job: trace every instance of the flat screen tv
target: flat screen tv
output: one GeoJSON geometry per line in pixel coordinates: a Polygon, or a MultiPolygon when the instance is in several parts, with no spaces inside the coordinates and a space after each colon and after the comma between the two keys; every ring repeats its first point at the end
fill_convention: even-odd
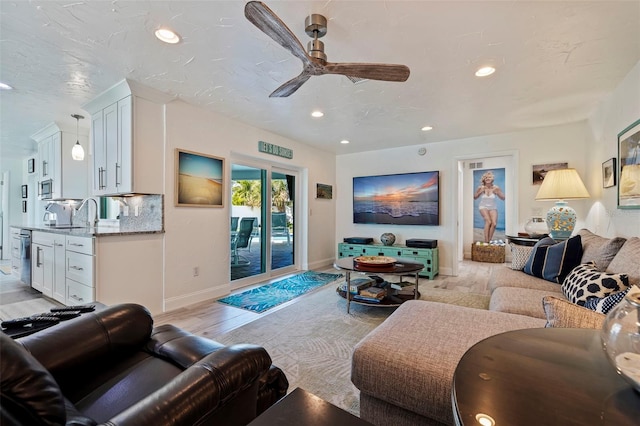
{"type": "Polygon", "coordinates": [[[357,177],[353,177],[353,223],[364,224],[426,225],[431,226],[439,226],[439,171],[357,177]]]}

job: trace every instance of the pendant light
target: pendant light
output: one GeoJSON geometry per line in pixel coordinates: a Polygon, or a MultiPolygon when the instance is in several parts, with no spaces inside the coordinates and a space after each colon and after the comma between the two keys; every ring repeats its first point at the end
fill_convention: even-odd
{"type": "Polygon", "coordinates": [[[79,161],[83,161],[84,159],[84,150],[82,146],[80,145],[79,140],[79,121],[80,119],[84,119],[84,116],[77,114],[72,114],[71,116],[77,120],[77,140],[75,145],[73,146],[72,151],[72,156],[73,160],[79,161]]]}

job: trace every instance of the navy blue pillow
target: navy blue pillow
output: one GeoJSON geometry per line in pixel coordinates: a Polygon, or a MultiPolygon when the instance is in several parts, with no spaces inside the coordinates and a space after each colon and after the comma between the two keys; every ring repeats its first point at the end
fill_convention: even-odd
{"type": "Polygon", "coordinates": [[[551,237],[546,237],[536,243],[527,261],[523,270],[527,274],[553,282],[558,283],[562,283],[571,270],[580,264],[582,253],[582,244],[580,235],[577,235],[557,244],[551,237]]]}

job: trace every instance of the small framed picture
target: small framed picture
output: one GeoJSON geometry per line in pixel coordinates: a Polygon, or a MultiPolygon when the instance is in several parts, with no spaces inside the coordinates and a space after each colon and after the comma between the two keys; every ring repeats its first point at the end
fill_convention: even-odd
{"type": "Polygon", "coordinates": [[[616,185],[616,158],[612,158],[602,163],[602,170],[603,188],[607,188],[612,187],[616,185]]]}
{"type": "Polygon", "coordinates": [[[26,185],[22,185],[21,188],[21,195],[23,199],[28,198],[28,193],[27,195],[28,190],[28,186],[26,185]]]}
{"type": "Polygon", "coordinates": [[[35,171],[35,160],[34,158],[30,158],[27,162],[27,169],[28,173],[34,173],[35,171]]]}
{"type": "Polygon", "coordinates": [[[22,212],[25,213],[27,212],[27,201],[25,200],[26,201],[22,201],[22,212]]]}
{"type": "Polygon", "coordinates": [[[640,119],[639,119],[618,134],[618,193],[618,209],[640,209],[640,119]]]}
{"type": "Polygon", "coordinates": [[[332,199],[332,186],[330,185],[317,183],[317,193],[316,198],[321,199],[332,199]]]}

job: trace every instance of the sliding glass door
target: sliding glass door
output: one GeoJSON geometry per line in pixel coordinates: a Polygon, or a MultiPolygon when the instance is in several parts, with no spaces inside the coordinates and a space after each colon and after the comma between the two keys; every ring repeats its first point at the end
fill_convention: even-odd
{"type": "Polygon", "coordinates": [[[259,166],[248,164],[232,163],[231,168],[230,239],[231,256],[230,273],[232,282],[237,282],[236,288],[256,282],[264,277],[269,277],[271,273],[280,274],[296,268],[295,249],[295,210],[296,172],[268,166],[259,166]]]}
{"type": "Polygon", "coordinates": [[[271,175],[271,236],[270,240],[271,250],[271,269],[274,270],[288,267],[294,265],[295,261],[294,256],[295,252],[294,248],[295,238],[294,228],[295,208],[294,202],[295,198],[295,175],[289,173],[284,171],[273,169],[271,175]]]}

